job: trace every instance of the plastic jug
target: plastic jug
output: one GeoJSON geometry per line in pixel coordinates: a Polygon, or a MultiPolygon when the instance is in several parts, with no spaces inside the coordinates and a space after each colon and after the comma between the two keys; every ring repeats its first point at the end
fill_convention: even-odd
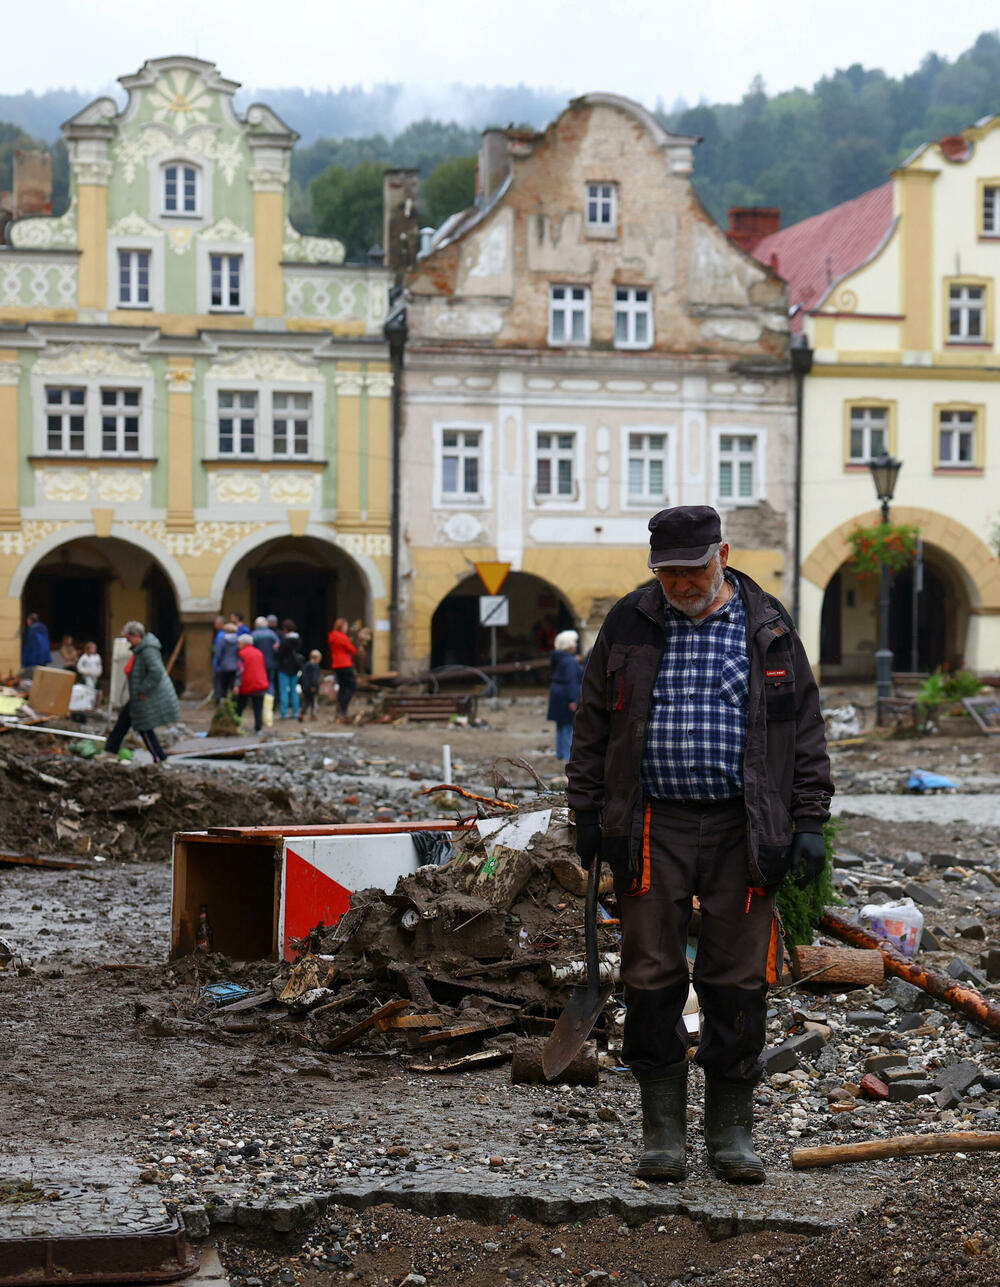
{"type": "Polygon", "coordinates": [[[920,943],[924,921],[923,914],[909,897],[881,905],[868,904],[862,908],[859,915],[862,923],[867,923],[876,937],[888,939],[904,956],[912,957],[920,943]]]}

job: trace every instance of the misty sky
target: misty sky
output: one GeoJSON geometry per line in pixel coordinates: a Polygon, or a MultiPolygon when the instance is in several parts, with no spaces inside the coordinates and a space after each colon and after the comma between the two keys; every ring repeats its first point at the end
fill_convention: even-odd
{"type": "Polygon", "coordinates": [[[983,31],[1000,28],[1000,5],[994,0],[967,0],[956,6],[936,0],[540,0],[380,0],[368,4],[331,0],[177,0],[161,5],[113,0],[46,0],[43,22],[31,5],[8,5],[0,51],[0,94],[60,87],[103,91],[121,74],[136,70],[147,58],[184,53],[215,62],[223,74],[251,88],[288,87],[322,88],[401,81],[414,88],[414,114],[448,117],[448,83],[524,84],[578,93],[593,90],[618,91],[649,104],[738,101],[754,74],[762,73],[770,93],[796,85],[811,86],[820,76],[857,61],[897,76],[915,69],[928,50],[953,59],[983,31]]]}

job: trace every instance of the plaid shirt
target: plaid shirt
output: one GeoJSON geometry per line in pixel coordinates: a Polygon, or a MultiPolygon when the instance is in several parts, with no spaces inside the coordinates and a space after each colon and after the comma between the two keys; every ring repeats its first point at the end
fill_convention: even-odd
{"type": "Polygon", "coordinates": [[[642,768],[643,789],[649,797],[672,800],[718,800],[737,797],[743,794],[743,758],[747,732],[747,709],[750,667],[746,635],[746,611],[737,582],[726,576],[734,592],[729,602],[705,619],[695,622],[663,601],[667,641],[653,690],[642,768]]]}

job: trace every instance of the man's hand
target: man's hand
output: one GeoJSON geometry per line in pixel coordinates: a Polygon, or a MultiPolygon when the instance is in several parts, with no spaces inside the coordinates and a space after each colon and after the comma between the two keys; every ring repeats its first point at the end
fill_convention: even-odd
{"type": "Polygon", "coordinates": [[[595,859],[601,859],[601,830],[598,811],[592,812],[575,812],[576,836],[576,851],[584,868],[588,870],[595,859]]]}
{"type": "Polygon", "coordinates": [[[826,864],[826,847],[823,835],[810,832],[796,832],[792,840],[790,854],[790,870],[799,889],[803,890],[822,874],[826,864]]]}

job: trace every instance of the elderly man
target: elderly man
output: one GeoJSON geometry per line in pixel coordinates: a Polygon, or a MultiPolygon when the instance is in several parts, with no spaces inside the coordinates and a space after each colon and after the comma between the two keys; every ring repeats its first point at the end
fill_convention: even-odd
{"type": "Polygon", "coordinates": [[[650,566],[658,583],[627,594],[608,614],[585,673],[568,772],[568,798],[576,818],[578,853],[585,866],[603,858],[614,872],[623,939],[621,967],[627,1007],[622,1054],[641,1088],[644,1149],[636,1172],[640,1177],[678,1181],[686,1177],[686,1043],[680,1023],[690,983],[685,948],[693,896],[699,896],[701,922],[693,978],[705,1020],[697,1060],[705,1072],[705,1139],[711,1168],[726,1181],[761,1182],[765,1169],[752,1147],[753,1098],[765,1036],[767,982],[776,957],[774,894],[785,873],[794,868],[803,886],[821,873],[826,862],[822,830],[833,791],[817,689],[803,647],[783,606],[746,575],[730,568],[718,513],[706,505],[663,510],[650,520],[650,566]]]}

